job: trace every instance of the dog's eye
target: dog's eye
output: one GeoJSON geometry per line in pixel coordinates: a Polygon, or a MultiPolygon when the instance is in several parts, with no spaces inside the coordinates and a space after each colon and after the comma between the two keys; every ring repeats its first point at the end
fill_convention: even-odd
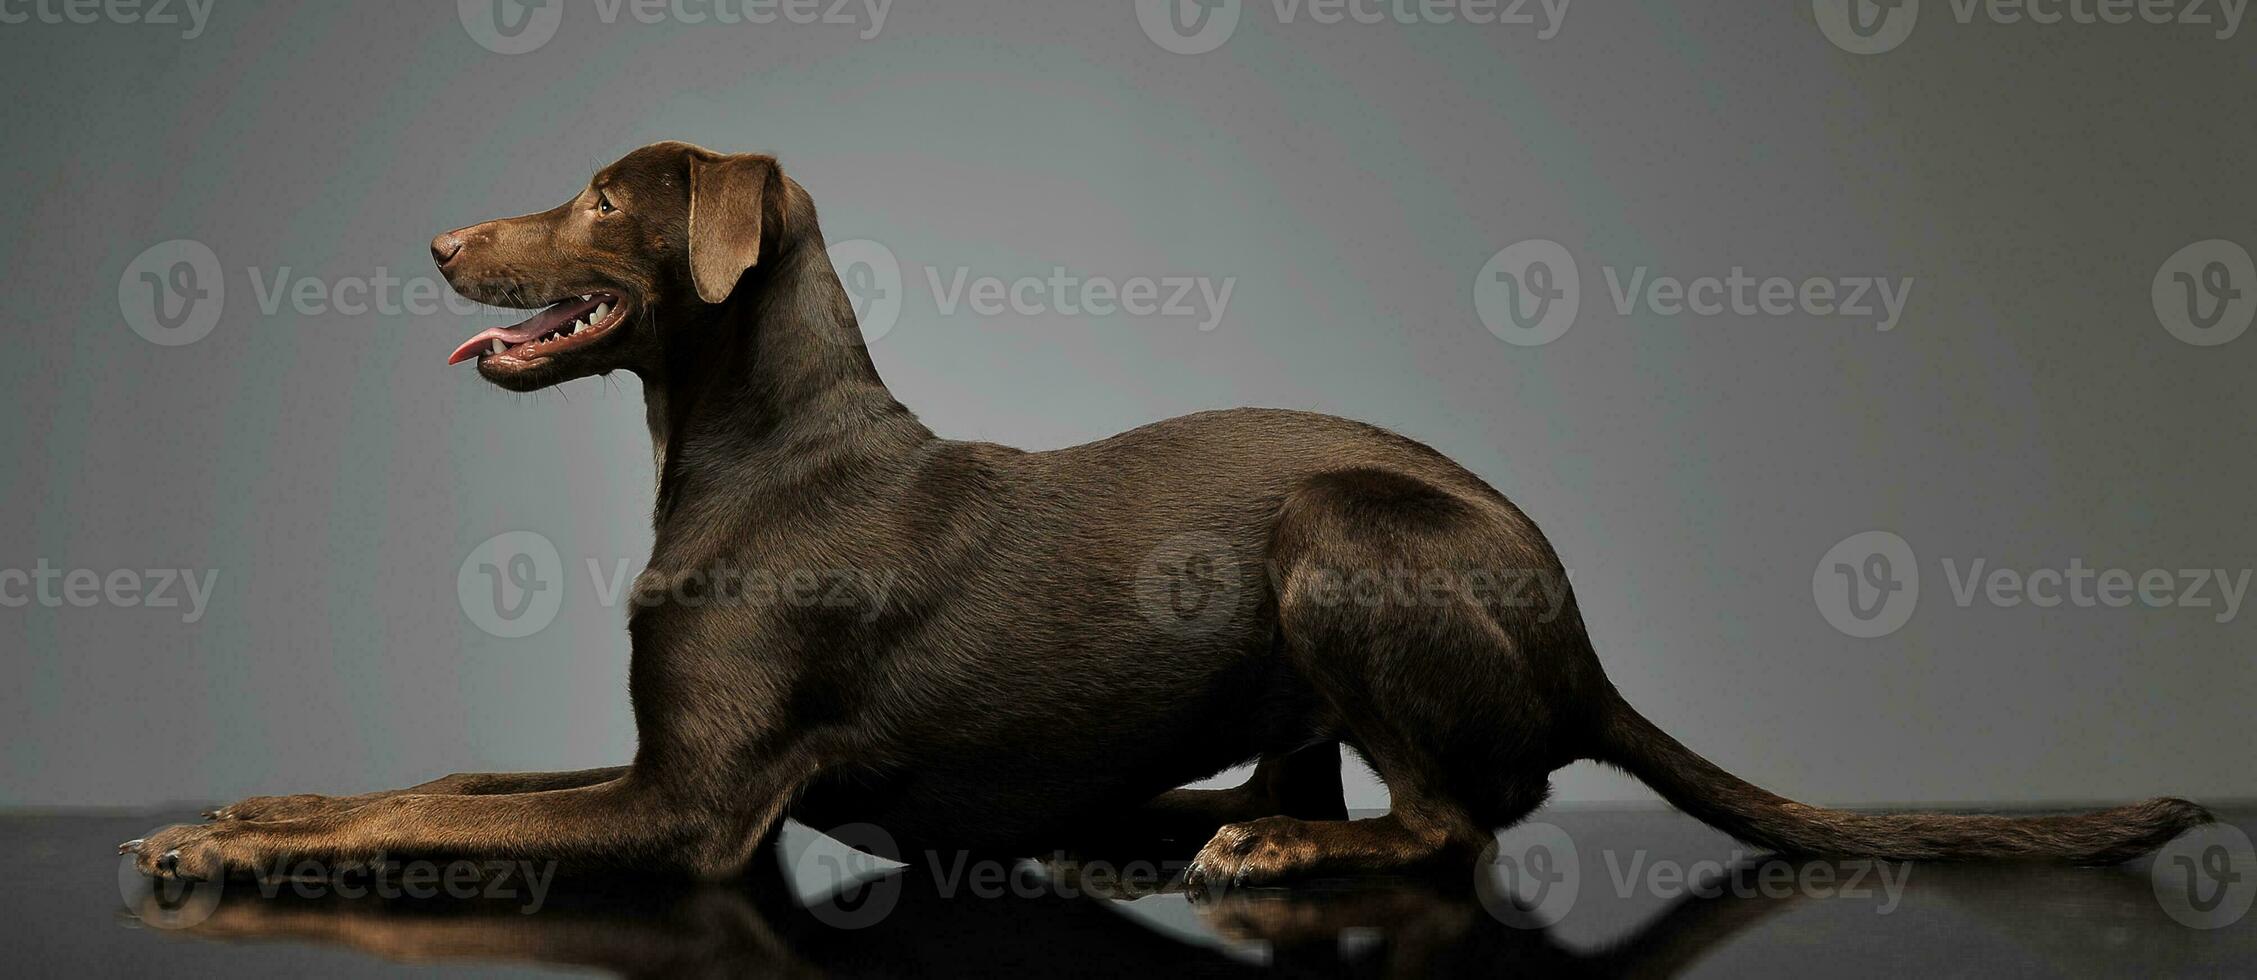
{"type": "Polygon", "coordinates": [[[597,208],[600,214],[607,214],[612,213],[617,210],[608,197],[599,191],[598,197],[597,208]]]}

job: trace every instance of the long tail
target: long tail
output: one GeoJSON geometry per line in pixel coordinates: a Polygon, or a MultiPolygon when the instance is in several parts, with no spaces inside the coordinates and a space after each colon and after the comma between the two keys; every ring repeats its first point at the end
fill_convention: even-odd
{"type": "Polygon", "coordinates": [[[1928,813],[1868,814],[1814,807],[1785,799],[1741,780],[1686,748],[1618,698],[1598,724],[1596,760],[1620,767],[1647,784],[1677,808],[1748,843],[1789,854],[1917,860],[2025,859],[2111,865],[2146,854],[2188,829],[2214,820],[2205,808],[2181,799],[2163,798],[2087,813],[2025,817],[1928,813]]]}

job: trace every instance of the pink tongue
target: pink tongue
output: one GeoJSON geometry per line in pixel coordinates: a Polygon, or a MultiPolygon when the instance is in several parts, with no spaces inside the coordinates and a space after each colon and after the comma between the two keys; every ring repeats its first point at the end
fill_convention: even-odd
{"type": "Polygon", "coordinates": [[[490,328],[467,340],[450,355],[449,366],[471,359],[491,348],[491,340],[498,339],[511,346],[539,338],[576,319],[594,305],[574,299],[551,307],[515,326],[490,328]]]}

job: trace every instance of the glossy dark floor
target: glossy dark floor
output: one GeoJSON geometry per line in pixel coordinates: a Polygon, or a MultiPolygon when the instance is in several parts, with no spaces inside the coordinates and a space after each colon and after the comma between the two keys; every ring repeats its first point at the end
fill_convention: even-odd
{"type": "MultiPolygon", "coordinates": [[[[910,856],[908,870],[874,875],[831,842],[794,828],[783,844],[783,873],[724,888],[635,881],[581,882],[514,875],[486,885],[444,878],[231,884],[186,895],[151,895],[138,879],[122,880],[112,846],[166,821],[163,816],[0,816],[18,862],[1,902],[15,975],[391,975],[408,971],[649,975],[1181,975],[1398,976],[1469,975],[2240,976],[2257,975],[2257,915],[2242,914],[2257,877],[2233,844],[2197,839],[2155,861],[2108,869],[1785,862],[1758,857],[1672,811],[1554,809],[1504,838],[1500,857],[1478,883],[1324,882],[1296,890],[1243,890],[1196,904],[1166,887],[1164,859],[1017,864],[960,857],[910,856]]],[[[2247,832],[2257,812],[2238,810],[2227,821],[2247,832]]]]}

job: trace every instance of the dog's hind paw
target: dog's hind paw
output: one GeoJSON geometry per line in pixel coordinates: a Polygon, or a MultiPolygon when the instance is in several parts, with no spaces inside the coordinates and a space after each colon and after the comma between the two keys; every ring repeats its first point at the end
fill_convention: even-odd
{"type": "Polygon", "coordinates": [[[1305,821],[1287,817],[1266,817],[1258,820],[1224,825],[1193,859],[1185,873],[1186,893],[1194,902],[1240,887],[1276,884],[1298,876],[1315,866],[1321,858],[1321,848],[1305,821]]]}
{"type": "Polygon", "coordinates": [[[147,838],[128,841],[119,845],[118,854],[132,855],[136,869],[146,877],[191,881],[208,880],[226,876],[232,864],[227,855],[226,831],[218,826],[177,825],[161,830],[147,838]]]}

